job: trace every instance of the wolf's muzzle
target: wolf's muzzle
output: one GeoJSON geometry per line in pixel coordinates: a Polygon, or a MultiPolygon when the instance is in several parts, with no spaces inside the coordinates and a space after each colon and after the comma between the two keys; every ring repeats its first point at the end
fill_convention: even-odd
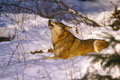
{"type": "Polygon", "coordinates": [[[48,22],[48,26],[52,26],[51,21],[50,19],[48,22]]]}

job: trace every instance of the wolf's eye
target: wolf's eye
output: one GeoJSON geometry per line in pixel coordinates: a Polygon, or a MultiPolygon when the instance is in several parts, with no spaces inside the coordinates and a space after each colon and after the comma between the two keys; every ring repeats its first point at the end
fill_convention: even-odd
{"type": "Polygon", "coordinates": [[[59,23],[54,23],[57,25],[59,23]]]}

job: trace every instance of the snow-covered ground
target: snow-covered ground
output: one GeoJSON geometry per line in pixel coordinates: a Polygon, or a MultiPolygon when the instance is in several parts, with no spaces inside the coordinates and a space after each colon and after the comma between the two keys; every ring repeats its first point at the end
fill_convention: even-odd
{"type": "MultiPolygon", "coordinates": [[[[24,13],[15,14],[9,13],[3,13],[5,14],[1,14],[0,21],[0,36],[5,36],[3,37],[10,36],[14,36],[15,34],[15,38],[11,41],[0,42],[0,80],[67,80],[78,79],[82,78],[87,72],[89,68],[91,72],[94,71],[94,68],[98,70],[99,73],[103,75],[106,74],[113,75],[111,76],[116,77],[120,76],[118,68],[113,68],[111,72],[107,73],[107,71],[103,70],[100,65],[99,63],[95,64],[91,64],[90,61],[91,63],[92,58],[85,56],[78,56],[74,58],[66,60],[61,59],[57,60],[40,60],[40,58],[48,56],[53,56],[54,54],[48,52],[47,53],[48,49],[53,48],[51,40],[51,35],[50,30],[48,27],[48,19],[40,17],[40,16],[32,14],[24,13]],[[40,54],[40,53],[32,55],[31,52],[37,51],[41,50],[45,53],[40,54]],[[24,22],[22,21],[24,18],[24,22]]],[[[81,3],[86,7],[83,7],[87,10],[86,12],[89,18],[90,18],[99,23],[103,25],[105,21],[106,22],[106,26],[109,20],[109,16],[110,17],[113,9],[110,3],[106,4],[102,4],[103,0],[101,0],[101,4],[104,5],[103,8],[108,9],[108,7],[107,6],[111,6],[108,11],[97,11],[92,8],[97,6],[98,9],[101,8],[101,5],[96,3],[82,2],[71,0],[66,0],[71,2],[74,3],[69,5],[74,5],[77,9],[82,6],[78,4],[81,3]],[[88,12],[91,11],[90,13],[88,12]]],[[[77,37],[84,39],[94,38],[99,39],[104,39],[103,33],[106,32],[111,34],[117,38],[119,39],[120,30],[115,32],[110,28],[106,27],[105,26],[97,28],[90,27],[84,24],[80,24],[82,25],[77,25],[79,29],[79,34],[76,34],[74,30],[75,30],[74,27],[71,32],[77,37]],[[100,35],[102,36],[97,36],[100,35]]],[[[103,53],[113,52],[111,48],[112,47],[110,47],[100,52],[103,53]]],[[[105,0],[106,1],[108,1],[104,3],[110,2],[109,1],[111,0],[105,0]]],[[[116,2],[116,0],[112,1],[116,2]]]]}

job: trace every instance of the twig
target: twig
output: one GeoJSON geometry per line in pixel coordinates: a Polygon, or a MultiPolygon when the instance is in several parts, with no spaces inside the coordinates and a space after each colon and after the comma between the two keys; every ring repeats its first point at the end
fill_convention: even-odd
{"type": "Polygon", "coordinates": [[[15,50],[14,50],[8,45],[12,51],[13,52],[8,62],[8,64],[9,66],[11,62],[13,57],[14,56],[16,51],[18,48],[19,42],[18,45],[17,45],[15,50]]]}

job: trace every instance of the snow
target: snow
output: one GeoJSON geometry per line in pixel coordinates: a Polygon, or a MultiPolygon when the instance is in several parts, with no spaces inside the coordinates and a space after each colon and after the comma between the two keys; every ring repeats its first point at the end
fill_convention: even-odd
{"type": "MultiPolygon", "coordinates": [[[[12,41],[0,42],[0,80],[66,80],[79,79],[83,77],[87,72],[89,68],[91,72],[94,71],[93,67],[98,70],[99,73],[103,74],[107,74],[107,71],[103,70],[101,67],[100,63],[92,64],[91,63],[91,62],[93,58],[90,58],[86,56],[78,56],[74,58],[66,60],[61,59],[55,60],[40,60],[40,58],[48,56],[54,56],[54,54],[52,53],[47,52],[49,48],[53,48],[51,40],[51,33],[49,28],[48,27],[48,20],[47,18],[43,18],[37,15],[32,14],[24,13],[25,17],[24,16],[23,18],[23,13],[16,14],[10,13],[2,13],[0,19],[1,23],[0,24],[0,29],[2,32],[0,31],[0,36],[4,37],[8,36],[12,36],[16,35],[16,36],[12,41]],[[33,52],[37,50],[43,50],[44,53],[40,54],[40,53],[32,55],[31,52],[33,52]],[[24,18],[24,22],[21,20],[24,18]],[[8,16],[6,18],[5,14],[6,15],[8,16]]],[[[87,39],[91,38],[100,39],[104,39],[104,34],[102,33],[106,32],[111,34],[114,36],[118,36],[116,37],[119,41],[119,37],[120,31],[116,32],[116,33],[110,28],[106,27],[94,28],[84,24],[80,24],[82,25],[76,25],[78,26],[79,34],[75,34],[75,29],[74,27],[71,31],[75,36],[81,39],[87,39]],[[101,36],[97,35],[101,34],[101,36]]],[[[92,8],[93,7],[97,6],[98,10],[102,6],[96,3],[86,2],[75,1],[75,3],[74,0],[68,0],[68,2],[71,1],[70,7],[71,6],[75,6],[78,10],[79,12],[79,3],[80,3],[85,6],[85,10],[89,9],[90,13],[86,11],[88,17],[103,25],[105,20],[106,24],[107,25],[109,21],[109,18],[112,12],[111,8],[110,7],[108,11],[97,11],[92,8]]],[[[119,77],[119,71],[117,67],[116,67],[112,69],[112,70],[109,74],[113,76],[114,77],[119,77]]],[[[100,53],[106,53],[114,51],[110,48],[108,48],[104,50],[100,53]]],[[[118,52],[120,51],[119,46],[119,44],[117,48],[118,52]]],[[[111,6],[110,3],[106,6],[111,6]]],[[[106,7],[103,3],[105,9],[107,8],[106,7]]],[[[72,24],[66,23],[70,25],[72,24]]]]}

